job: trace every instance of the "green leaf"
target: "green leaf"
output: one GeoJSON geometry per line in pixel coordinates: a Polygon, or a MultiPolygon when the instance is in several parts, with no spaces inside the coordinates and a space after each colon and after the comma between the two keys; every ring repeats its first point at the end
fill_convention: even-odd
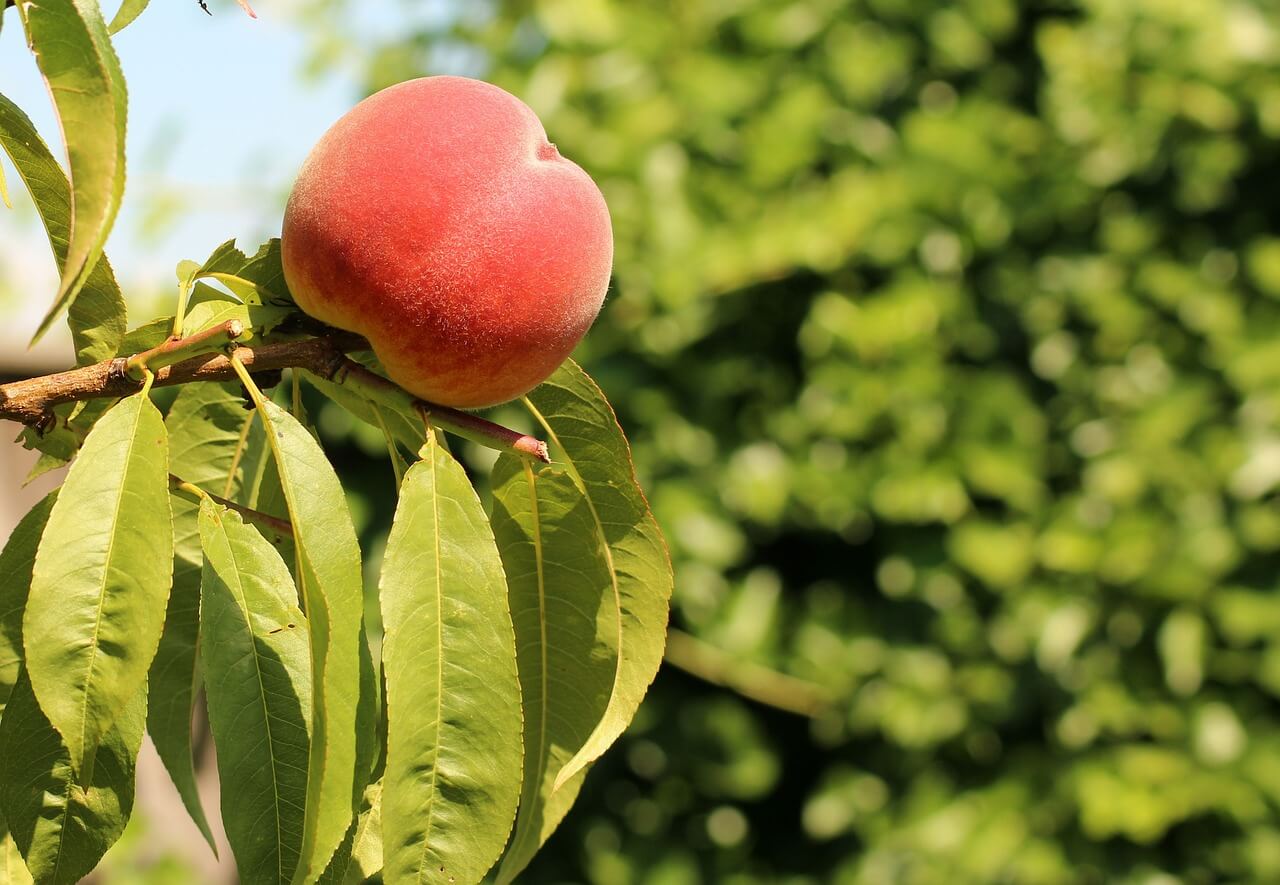
{"type": "Polygon", "coordinates": [[[173,533],[169,501],[166,433],[161,415],[143,391],[118,403],[92,430],[57,499],[38,548],[23,629],[28,673],[41,707],[65,740],[74,769],[89,780],[98,741],[143,685],[161,635],[172,575],[173,533]]]}
{"type": "Polygon", "coordinates": [[[331,856],[325,869],[316,881],[316,885],[338,885],[343,882],[351,865],[351,852],[355,836],[359,823],[358,815],[350,823],[347,831],[341,843],[331,856]]]}
{"type": "Polygon", "coordinates": [[[97,4],[94,0],[29,0],[24,4],[28,39],[56,107],[67,150],[73,194],[69,244],[55,301],[32,338],[38,340],[73,300],[98,261],[120,205],[124,187],[126,95],[123,75],[97,4]]]}
{"type": "Polygon", "coordinates": [[[360,420],[374,427],[380,428],[379,413],[383,423],[395,441],[414,452],[418,451],[426,441],[421,417],[391,408],[378,408],[372,403],[345,387],[311,373],[305,373],[306,380],[325,396],[360,420]]]}
{"type": "Polygon", "coordinates": [[[132,23],[148,6],[150,0],[123,0],[108,28],[110,34],[114,35],[132,23]]]}
{"type": "MultiPolygon", "coordinates": [[[[63,170],[24,112],[0,94],[0,144],[9,156],[28,190],[44,225],[60,272],[65,267],[71,230],[71,189],[63,170]]],[[[94,265],[78,297],[72,302],[68,317],[79,366],[91,364],[114,356],[127,327],[125,303],[108,261],[104,254],[94,265]]]]}
{"type": "Polygon", "coordinates": [[[69,426],[68,416],[72,409],[69,404],[61,404],[54,409],[54,422],[42,433],[32,426],[24,426],[16,439],[28,450],[37,450],[53,459],[59,464],[65,463],[76,455],[81,441],[74,429],[69,426]]]}
{"type": "Polygon", "coordinates": [[[420,461],[405,476],[382,567],[380,597],[384,623],[383,659],[387,701],[387,753],[382,795],[385,877],[388,882],[477,883],[497,859],[512,825],[519,794],[521,764],[520,701],[513,634],[501,561],[482,507],[462,467],[431,436],[420,461]]]}
{"type": "Polygon", "coordinates": [[[316,879],[343,838],[353,817],[355,803],[364,785],[357,776],[358,711],[361,689],[360,645],[364,642],[362,579],[359,548],[341,484],[316,440],[292,416],[269,400],[259,399],[257,405],[274,458],[293,529],[300,569],[299,580],[311,629],[311,658],[313,689],[312,734],[305,826],[298,878],[316,879]]]}
{"type": "MultiPolygon", "coordinates": [[[[164,630],[149,674],[148,732],[188,812],[216,854],[216,849],[196,786],[191,743],[191,724],[200,678],[198,663],[200,587],[203,558],[197,521],[198,506],[183,498],[173,495],[174,541],[174,573],[164,630]]],[[[165,420],[169,441],[170,473],[229,498],[241,472],[237,456],[245,425],[254,415],[247,410],[235,384],[198,383],[184,386],[178,393],[165,420]]]]}
{"type": "Polygon", "coordinates": [[[188,335],[232,319],[239,319],[245,325],[245,332],[239,341],[246,342],[252,338],[252,324],[248,309],[243,305],[224,298],[220,300],[207,300],[193,306],[188,312],[184,323],[183,334],[188,335]]]}
{"type": "Polygon", "coordinates": [[[234,237],[217,246],[204,263],[199,266],[194,275],[197,278],[216,273],[234,273],[240,270],[248,262],[248,257],[235,245],[236,241],[234,237]]]}
{"type": "Polygon", "coordinates": [[[247,260],[239,272],[238,276],[252,285],[262,304],[292,305],[293,301],[284,277],[279,238],[272,238],[260,246],[256,253],[247,260]]]}
{"type": "MultiPolygon", "coordinates": [[[[188,334],[226,319],[237,318],[243,321],[247,330],[244,340],[271,332],[296,309],[284,286],[283,272],[280,268],[278,240],[269,241],[251,258],[246,257],[231,240],[221,244],[201,266],[189,260],[181,262],[177,269],[181,303],[186,304],[189,293],[204,289],[201,303],[215,304],[223,313],[216,317],[198,314],[196,304],[186,318],[183,333],[188,334]],[[229,290],[230,295],[197,282],[203,279],[217,280],[229,290]]],[[[200,299],[192,295],[193,303],[200,299]]]]}
{"type": "Polygon", "coordinates": [[[173,321],[172,317],[159,317],[128,331],[122,340],[117,352],[118,356],[129,356],[139,352],[153,348],[166,340],[169,336],[173,321]]]}
{"type": "Polygon", "coordinates": [[[57,494],[56,489],[34,506],[19,522],[13,530],[0,555],[0,717],[16,681],[23,662],[22,635],[22,621],[27,602],[36,550],[57,494]]]}
{"type": "Polygon", "coordinates": [[[291,576],[276,550],[237,514],[207,500],[201,503],[199,521],[205,560],[201,595],[201,655],[205,672],[210,723],[216,745],[222,796],[222,816],[242,882],[288,882],[298,863],[306,801],[309,738],[306,715],[311,709],[310,661],[305,617],[296,605],[297,596],[291,576]]]}
{"type": "Polygon", "coordinates": [[[144,729],[146,694],[144,686],[125,706],[112,728],[102,737],[92,777],[84,788],[76,780],[67,748],[38,705],[25,670],[15,686],[0,727],[0,809],[35,881],[57,885],[77,882],[97,865],[104,853],[119,838],[131,813],[134,795],[134,771],[144,729]]]}
{"type": "Polygon", "coordinates": [[[359,813],[349,828],[347,835],[319,880],[317,885],[340,885],[344,883],[358,885],[369,880],[382,870],[381,818],[381,796],[382,784],[380,779],[366,787],[362,799],[359,813]]]}
{"type": "Polygon", "coordinates": [[[383,869],[381,806],[382,783],[380,779],[366,788],[361,812],[358,819],[350,855],[350,863],[343,881],[352,885],[370,880],[383,869]]]}
{"type": "MultiPolygon", "coordinates": [[[[224,497],[236,498],[246,482],[246,454],[249,432],[247,426],[253,422],[255,414],[235,382],[204,382],[183,386],[174,400],[165,421],[169,436],[170,470],[177,476],[224,497]]],[[[195,560],[201,559],[197,547],[195,560]]],[[[193,512],[199,508],[192,503],[193,512]]]]}
{"type": "Polygon", "coordinates": [[[2,815],[0,815],[0,885],[34,885],[34,881],[10,833],[2,815]]]}
{"type": "Polygon", "coordinates": [[[59,468],[65,464],[65,460],[56,457],[47,453],[42,452],[24,478],[22,484],[24,487],[39,477],[52,470],[59,468]]]}
{"type": "MultiPolygon", "coordinates": [[[[175,329],[175,333],[191,334],[201,327],[188,322],[190,318],[187,314],[187,305],[197,280],[220,271],[237,271],[244,263],[247,257],[235,247],[235,239],[225,242],[216,248],[203,265],[190,260],[183,260],[177,264],[176,274],[179,285],[178,314],[183,315],[183,323],[180,328],[175,329]]],[[[208,291],[220,296],[219,300],[226,301],[226,295],[210,289],[208,291]]],[[[248,326],[247,313],[243,319],[248,326]]]]}
{"type": "Polygon", "coordinates": [[[521,800],[514,834],[498,872],[498,882],[509,882],[524,869],[573,804],[586,772],[581,771],[556,790],[555,778],[590,736],[608,708],[618,663],[618,612],[609,566],[599,545],[590,504],[570,475],[550,467],[535,474],[528,460],[505,454],[498,458],[492,473],[493,499],[492,525],[507,576],[510,605],[515,632],[524,716],[524,761],[521,800]]]}
{"type": "Polygon", "coordinates": [[[558,774],[554,786],[558,789],[607,750],[628,726],[662,661],[673,578],[670,559],[662,534],[635,477],[629,446],[606,398],[589,376],[570,359],[524,400],[549,437],[554,460],[562,461],[584,490],[592,518],[594,533],[610,572],[617,613],[618,664],[608,708],[588,740],[558,774]]]}

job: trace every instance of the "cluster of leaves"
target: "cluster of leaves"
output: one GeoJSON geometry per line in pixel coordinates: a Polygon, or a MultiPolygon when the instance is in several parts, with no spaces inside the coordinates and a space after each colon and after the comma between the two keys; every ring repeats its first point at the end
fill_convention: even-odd
{"type": "MultiPolygon", "coordinates": [[[[237,321],[239,345],[293,341],[302,323],[283,280],[277,240],[249,257],[227,242],[202,263],[179,263],[177,311],[128,332],[123,299],[102,250],[123,191],[124,83],[101,12],[92,0],[26,0],[16,8],[63,125],[69,156],[69,179],[22,111],[0,95],[0,142],[34,199],[62,274],[57,296],[37,335],[68,310],[81,366],[113,359],[140,373],[138,393],[65,404],[22,438],[43,453],[39,470],[70,461],[65,483],[26,514],[0,557],[0,878],[71,883],[88,874],[125,829],[134,801],[134,766],[144,732],[150,735],[191,816],[214,848],[192,767],[192,715],[203,698],[217,754],[224,826],[243,882],[479,882],[499,859],[498,880],[509,881],[525,867],[572,805],[589,768],[628,726],[662,658],[672,572],[664,541],[634,475],[628,445],[601,390],[571,361],[522,401],[529,418],[551,440],[551,466],[505,451],[493,465],[488,512],[444,439],[403,396],[380,403],[334,379],[307,376],[318,390],[383,431],[400,492],[373,599],[381,630],[368,626],[361,551],[340,479],[307,424],[295,368],[290,404],[265,395],[235,351],[229,357],[241,381],[186,384],[163,412],[152,398],[154,375],[136,355],[237,321]]],[[[131,2],[116,18],[126,24],[147,4],[131,2]]]]}
{"type": "MultiPolygon", "coordinates": [[[[673,623],[741,660],[776,668],[824,687],[839,700],[810,726],[671,675],[659,680],[622,757],[571,820],[573,845],[542,858],[541,875],[601,881],[858,881],[1147,881],[1164,871],[1191,883],[1280,877],[1280,716],[1280,599],[1277,595],[1280,239],[1271,187],[1280,132],[1280,32],[1272,5],[1230,1],[764,0],[668,2],[528,0],[485,4],[361,50],[370,86],[464,66],[530,101],[560,148],[602,182],[617,232],[616,286],[586,348],[598,376],[630,385],[623,415],[660,521],[671,530],[678,579],[673,623]]],[[[334,63],[353,38],[319,34],[317,59],[334,63]]]]}

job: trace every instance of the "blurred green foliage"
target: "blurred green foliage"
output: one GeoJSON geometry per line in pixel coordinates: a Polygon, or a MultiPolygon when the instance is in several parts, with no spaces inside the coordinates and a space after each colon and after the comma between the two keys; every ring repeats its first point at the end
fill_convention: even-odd
{"type": "Polygon", "coordinates": [[[944,4],[914,0],[556,0],[462,4],[371,45],[343,32],[344,0],[314,15],[318,66],[358,58],[372,90],[422,73],[469,72],[509,88],[536,108],[561,151],[595,175],[611,205],[617,240],[614,289],[581,357],[617,405],[678,567],[673,623],[739,659],[812,681],[839,700],[812,722],[724,692],[665,669],[627,740],[598,766],[581,800],[528,879],[612,883],[1216,882],[1280,880],[1280,508],[1280,217],[1272,181],[1280,155],[1280,7],[1243,0],[961,0],[944,4]]]}

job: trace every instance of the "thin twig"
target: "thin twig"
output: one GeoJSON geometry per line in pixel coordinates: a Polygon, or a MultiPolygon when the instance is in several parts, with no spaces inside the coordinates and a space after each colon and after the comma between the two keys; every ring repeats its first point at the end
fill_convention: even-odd
{"type": "Polygon", "coordinates": [[[668,635],[665,656],[666,662],[705,681],[730,689],[747,698],[788,712],[816,718],[829,708],[835,698],[821,686],[737,657],[681,630],[671,629],[668,635]]]}
{"type": "Polygon", "coordinates": [[[238,513],[246,520],[275,533],[277,542],[285,537],[292,537],[292,527],[289,521],[246,507],[221,496],[210,493],[191,483],[183,480],[175,475],[169,474],[170,490],[198,504],[203,497],[238,513]]]}

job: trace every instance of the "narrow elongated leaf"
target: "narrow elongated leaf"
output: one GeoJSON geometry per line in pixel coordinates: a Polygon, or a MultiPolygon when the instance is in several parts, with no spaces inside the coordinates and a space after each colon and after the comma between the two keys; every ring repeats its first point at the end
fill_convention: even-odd
{"type": "Polygon", "coordinates": [[[173,321],[172,317],[158,317],[128,331],[122,340],[117,352],[118,356],[129,356],[154,347],[163,342],[169,335],[173,321]]]}
{"type": "Polygon", "coordinates": [[[318,881],[318,885],[341,885],[346,882],[355,885],[368,881],[382,870],[381,818],[381,799],[382,781],[378,779],[365,788],[357,818],[353,821],[343,842],[333,856],[330,863],[318,881]]]}
{"type": "Polygon", "coordinates": [[[425,436],[420,418],[395,409],[375,407],[371,402],[354,393],[348,388],[318,376],[308,373],[306,377],[308,382],[328,398],[360,420],[376,428],[380,427],[379,418],[396,441],[414,453],[424,444],[425,436]]]}
{"type": "MultiPolygon", "coordinates": [[[[203,265],[196,266],[194,262],[182,262],[178,269],[180,284],[199,288],[204,285],[195,281],[207,279],[218,282],[231,294],[219,293],[220,297],[241,305],[246,312],[248,325],[259,335],[270,332],[297,309],[284,281],[278,239],[272,239],[261,246],[253,256],[247,257],[234,246],[234,240],[222,244],[203,265]]],[[[204,287],[211,292],[219,291],[204,287]]]]}
{"type": "Polygon", "coordinates": [[[521,764],[519,687],[515,663],[515,648],[501,561],[482,507],[462,468],[433,439],[423,449],[423,459],[406,473],[383,564],[379,591],[384,623],[383,660],[387,699],[387,754],[382,793],[382,833],[386,882],[477,884],[498,857],[512,825],[519,793],[521,764]]]}
{"type": "Polygon", "coordinates": [[[113,35],[122,30],[134,21],[148,6],[150,0],[123,0],[109,26],[109,32],[113,35]]]}
{"type": "MultiPolygon", "coordinates": [[[[59,271],[65,267],[71,231],[71,189],[63,170],[24,112],[4,96],[0,95],[0,144],[9,156],[28,190],[44,225],[59,271]]],[[[114,356],[127,327],[125,304],[109,263],[104,254],[94,265],[80,293],[71,305],[68,317],[79,365],[85,365],[114,356]]]]}
{"type": "Polygon", "coordinates": [[[2,815],[0,815],[0,885],[34,885],[34,881],[7,827],[2,815]]]}
{"type": "Polygon", "coordinates": [[[351,865],[351,852],[359,822],[359,815],[350,823],[344,838],[330,858],[325,869],[316,881],[316,885],[337,885],[344,881],[347,872],[351,865]]]}
{"type": "Polygon", "coordinates": [[[355,832],[349,865],[342,881],[348,885],[356,885],[371,879],[383,869],[381,806],[382,783],[379,779],[365,790],[364,801],[355,832]]]}
{"type": "MultiPolygon", "coordinates": [[[[200,326],[187,323],[189,316],[185,315],[186,307],[193,294],[197,279],[218,271],[237,271],[247,259],[234,245],[234,240],[229,240],[218,247],[203,265],[191,260],[183,260],[177,265],[176,274],[179,286],[179,312],[184,314],[184,322],[180,331],[184,334],[190,334],[199,330],[200,326]]],[[[216,300],[223,301],[229,300],[226,295],[210,288],[201,286],[201,293],[205,296],[213,296],[216,300]]],[[[239,300],[233,298],[233,303],[242,304],[239,300]]]]}
{"type": "Polygon", "coordinates": [[[362,579],[358,543],[340,482],[316,440],[291,415],[268,400],[259,400],[257,405],[275,461],[293,530],[306,613],[311,625],[312,735],[302,849],[296,879],[316,879],[347,832],[363,782],[359,784],[357,751],[361,684],[360,645],[364,642],[362,579]]]}
{"type": "Polygon", "coordinates": [[[527,397],[525,403],[547,432],[555,460],[563,462],[584,490],[603,557],[608,564],[617,609],[618,663],[609,705],[590,737],[558,774],[554,786],[559,788],[604,752],[626,729],[660,666],[664,650],[669,601],[673,582],[670,558],[660,530],[634,475],[629,446],[602,391],[574,361],[568,359],[554,374],[527,397]]]}
{"type": "Polygon", "coordinates": [[[31,583],[32,568],[37,548],[57,494],[56,489],[43,499],[18,522],[0,554],[0,718],[15,683],[23,662],[22,635],[22,622],[31,583]]]}
{"type": "MultiPolygon", "coordinates": [[[[148,732],[186,808],[216,854],[216,848],[198,793],[192,759],[191,724],[199,682],[198,649],[201,574],[203,561],[197,520],[198,506],[176,495],[171,500],[174,522],[174,573],[164,630],[149,675],[148,732]]],[[[183,386],[174,401],[165,420],[169,441],[170,473],[229,498],[242,471],[237,455],[245,423],[253,418],[233,384],[202,383],[183,386]]]]}
{"type": "Polygon", "coordinates": [[[207,500],[200,506],[200,531],[205,557],[201,603],[202,659],[205,672],[210,722],[215,742],[223,800],[222,815],[242,882],[280,883],[289,880],[298,862],[305,810],[309,743],[307,716],[311,706],[310,666],[305,617],[297,606],[295,585],[277,551],[237,514],[207,500]]]}
{"type": "Polygon", "coordinates": [[[244,486],[247,438],[246,424],[254,420],[254,413],[234,382],[217,383],[208,382],[184,385],[176,396],[165,420],[169,441],[171,473],[224,497],[234,497],[244,486]]]}
{"type": "Polygon", "coordinates": [[[64,308],[71,303],[99,259],[122,199],[125,171],[125,122],[127,106],[124,78],[96,0],[31,0],[24,4],[28,38],[55,105],[66,144],[72,188],[70,237],[56,300],[35,333],[33,341],[44,334],[64,308]]]}
{"type": "Polygon", "coordinates": [[[548,467],[535,474],[528,461],[504,453],[491,473],[494,493],[492,524],[505,569],[516,640],[524,717],[524,768],[520,805],[515,830],[498,872],[498,882],[510,882],[529,862],[572,806],[584,777],[583,771],[555,790],[556,776],[588,739],[608,708],[618,664],[618,617],[610,570],[596,535],[594,519],[583,492],[567,473],[548,467]]]}
{"type": "Polygon", "coordinates": [[[172,576],[173,533],[169,502],[167,445],[163,418],[144,392],[120,401],[91,431],[52,509],[36,555],[29,598],[22,628],[28,673],[39,704],[66,743],[74,769],[90,780],[96,743],[141,688],[160,639],[172,576]]]}
{"type": "Polygon", "coordinates": [[[136,759],[144,728],[146,695],[144,686],[130,701],[101,740],[91,780],[82,787],[72,769],[67,748],[38,705],[24,670],[15,686],[0,727],[0,810],[14,840],[36,882],[56,884],[77,882],[91,870],[121,834],[132,810],[136,759]]]}
{"type": "Polygon", "coordinates": [[[262,245],[248,260],[241,269],[238,276],[252,284],[261,298],[263,304],[274,303],[279,304],[292,301],[283,273],[280,245],[280,238],[272,238],[262,245]]]}
{"type": "Polygon", "coordinates": [[[236,240],[232,238],[219,245],[198,269],[196,277],[206,276],[216,273],[234,273],[240,270],[249,259],[236,245],[236,240]]]}

